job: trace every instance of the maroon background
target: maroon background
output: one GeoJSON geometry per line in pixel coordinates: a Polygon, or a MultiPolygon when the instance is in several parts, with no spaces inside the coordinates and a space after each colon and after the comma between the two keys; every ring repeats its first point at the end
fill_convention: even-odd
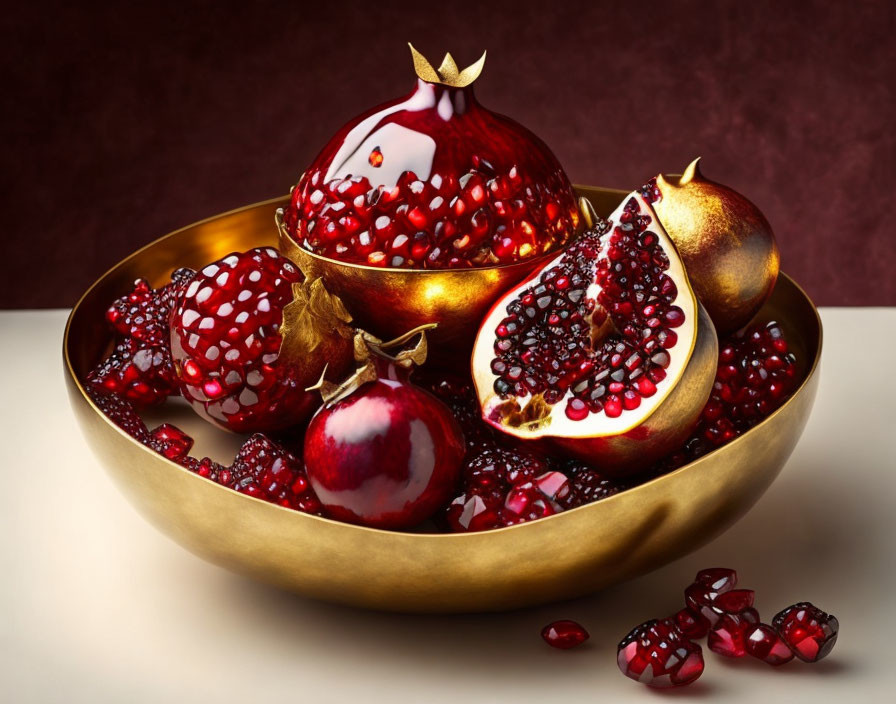
{"type": "Polygon", "coordinates": [[[424,4],[380,2],[320,2],[311,10],[294,1],[238,7],[222,2],[160,3],[96,10],[31,2],[3,10],[0,50],[5,108],[0,112],[4,165],[0,183],[3,273],[0,277],[0,307],[67,306],[105,269],[137,247],[173,229],[212,214],[286,192],[330,135],[356,112],[410,90],[414,77],[405,41],[410,39],[435,62],[449,49],[464,66],[487,48],[490,56],[476,91],[484,104],[516,118],[546,139],[576,182],[631,188],[659,171],[680,171],[694,156],[702,154],[705,174],[740,189],[763,209],[777,232],[784,266],[820,304],[896,304],[896,249],[891,221],[896,161],[896,50],[893,2],[597,2],[485,4],[470,0],[441,3],[438,11],[413,11],[424,4]]]}

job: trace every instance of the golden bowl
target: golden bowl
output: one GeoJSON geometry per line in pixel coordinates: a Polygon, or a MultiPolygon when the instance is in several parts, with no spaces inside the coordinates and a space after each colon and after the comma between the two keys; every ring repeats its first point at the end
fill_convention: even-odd
{"type": "MultiPolygon", "coordinates": [[[[797,442],[810,413],[818,383],[818,362],[821,350],[821,324],[811,300],[784,274],[760,315],[782,322],[798,358],[801,383],[794,395],[766,420],[733,442],[676,471],[609,498],[538,521],[487,532],[464,534],[402,533],[371,529],[299,513],[229,490],[184,469],[133,440],[101,414],[84,392],[83,379],[108,346],[110,335],[102,316],[109,302],[124,292],[139,275],[158,285],[178,266],[199,266],[233,251],[276,242],[273,213],[286,199],[278,198],[230,212],[181,229],[139,250],[104,274],[75,305],[64,332],[63,353],[69,397],[86,439],[119,488],[145,518],[188,550],[218,565],[310,597],[369,608],[409,612],[466,612],[504,610],[582,595],[647,572],[698,548],[730,526],[755,503],[779,472],[797,442]]],[[[596,208],[603,213],[623,192],[583,188],[585,194],[598,194],[596,208]]]]}
{"type": "MultiPolygon", "coordinates": [[[[432,359],[444,363],[469,357],[480,322],[500,295],[558,254],[556,250],[530,259],[507,265],[446,270],[432,270],[376,267],[335,260],[307,250],[290,237],[278,213],[279,249],[297,264],[308,277],[321,277],[328,291],[340,297],[358,326],[384,339],[394,338],[422,324],[437,322],[439,327],[428,334],[432,359]]],[[[626,192],[576,186],[577,194],[588,196],[599,215],[609,215],[626,192]]]]}

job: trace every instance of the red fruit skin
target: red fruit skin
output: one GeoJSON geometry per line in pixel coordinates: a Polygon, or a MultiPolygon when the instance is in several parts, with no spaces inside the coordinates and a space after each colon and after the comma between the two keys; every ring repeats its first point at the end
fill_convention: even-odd
{"type": "Polygon", "coordinates": [[[545,626],[541,633],[542,637],[547,644],[555,648],[565,650],[579,646],[591,637],[587,630],[580,624],[575,621],[563,619],[551,623],[545,626]]]}
{"type": "Polygon", "coordinates": [[[800,602],[789,607],[776,614],[772,622],[773,627],[798,658],[806,662],[817,662],[828,655],[836,642],[839,631],[839,623],[836,617],[822,611],[809,602],[800,602]]]}
{"type": "Polygon", "coordinates": [[[457,88],[420,81],[409,95],[374,108],[347,123],[327,144],[299,180],[284,216],[287,231],[297,243],[331,258],[376,266],[407,268],[458,268],[514,262],[559,247],[575,233],[580,219],[573,188],[555,156],[539,138],[513,120],[483,108],[475,99],[472,87],[457,88]]]}
{"type": "Polygon", "coordinates": [[[460,465],[464,454],[464,442],[462,432],[447,407],[427,392],[409,383],[381,378],[365,384],[346,398],[324,405],[313,417],[305,434],[304,457],[309,481],[330,517],[343,521],[379,528],[400,529],[418,525],[447,503],[456,487],[460,465]]]}

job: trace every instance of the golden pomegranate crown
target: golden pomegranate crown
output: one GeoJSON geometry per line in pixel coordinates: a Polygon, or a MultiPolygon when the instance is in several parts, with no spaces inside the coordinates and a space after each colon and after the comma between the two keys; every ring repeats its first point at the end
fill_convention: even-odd
{"type": "Polygon", "coordinates": [[[450,53],[446,53],[439,68],[435,69],[425,57],[412,46],[409,41],[408,45],[411,51],[414,66],[417,76],[424,81],[456,88],[462,88],[470,85],[478,78],[483,69],[487,52],[483,52],[482,56],[474,63],[460,71],[457,65],[450,53]]]}

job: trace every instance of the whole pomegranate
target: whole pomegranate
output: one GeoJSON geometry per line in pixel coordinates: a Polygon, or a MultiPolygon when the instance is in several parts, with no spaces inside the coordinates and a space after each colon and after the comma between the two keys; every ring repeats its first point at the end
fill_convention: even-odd
{"type": "Polygon", "coordinates": [[[539,138],[513,120],[483,108],[475,98],[472,85],[483,69],[485,54],[477,63],[460,71],[449,53],[436,70],[411,46],[418,81],[411,94],[372,109],[346,124],[330,141],[302,175],[284,215],[286,231],[301,247],[334,259],[379,267],[437,269],[504,264],[526,259],[562,246],[577,231],[580,217],[573,188],[555,156],[539,138]]]}
{"type": "Polygon", "coordinates": [[[182,291],[171,314],[171,352],[181,393],[201,416],[226,429],[246,433],[284,429],[305,421],[320,403],[318,394],[305,390],[319,379],[325,368],[332,379],[346,372],[352,362],[352,331],[347,323],[350,319],[338,299],[328,294],[320,280],[306,281],[297,267],[273,248],[267,247],[231,254],[203,268],[182,291]]]}
{"type": "Polygon", "coordinates": [[[329,516],[338,520],[379,528],[398,529],[414,527],[430,517],[448,501],[454,491],[465,449],[463,435],[449,408],[431,394],[412,383],[409,378],[411,368],[425,359],[426,341],[424,331],[413,331],[421,334],[416,347],[391,356],[387,350],[408,340],[404,337],[386,344],[361,331],[356,337],[356,358],[363,363],[354,375],[337,388],[325,383],[321,389],[325,402],[311,420],[304,438],[304,457],[309,481],[329,516]]]}
{"type": "Polygon", "coordinates": [[[547,439],[569,455],[597,463],[603,473],[617,476],[634,473],[679,447],[695,424],[711,390],[717,362],[717,340],[712,324],[697,302],[677,251],[642,195],[634,191],[611,216],[580,236],[567,250],[499,299],[480,327],[472,359],[472,371],[483,418],[499,430],[524,440],[547,439]]]}
{"type": "Polygon", "coordinates": [[[702,177],[697,158],[687,168],[681,177],[673,178],[658,175],[641,190],[653,206],[660,221],[677,247],[685,264],[695,292],[707,310],[720,335],[735,331],[749,323],[771,294],[779,271],[779,255],[775,237],[767,220],[756,206],[733,189],[702,177]]]}

